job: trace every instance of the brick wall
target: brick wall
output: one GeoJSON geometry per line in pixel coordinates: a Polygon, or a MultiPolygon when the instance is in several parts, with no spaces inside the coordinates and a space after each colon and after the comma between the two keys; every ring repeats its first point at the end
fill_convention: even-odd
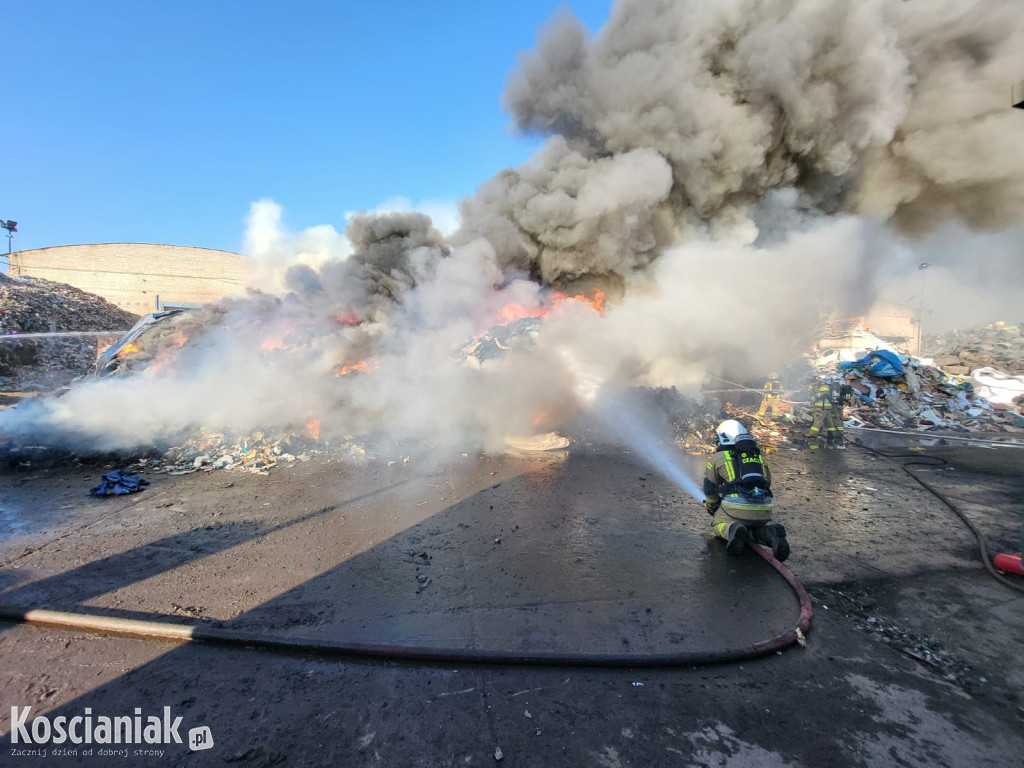
{"type": "Polygon", "coordinates": [[[144,314],[155,310],[157,302],[197,304],[216,301],[225,296],[243,293],[246,257],[231,252],[182,246],[127,243],[108,244],[63,246],[15,252],[11,260],[11,272],[65,283],[101,296],[111,302],[135,313],[144,314]]]}

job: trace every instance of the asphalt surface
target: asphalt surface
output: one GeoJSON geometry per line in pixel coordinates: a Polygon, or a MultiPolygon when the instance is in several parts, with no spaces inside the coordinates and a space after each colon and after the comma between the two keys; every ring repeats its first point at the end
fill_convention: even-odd
{"type": "MultiPolygon", "coordinates": [[[[967,528],[892,461],[854,449],[817,455],[789,450],[771,454],[779,518],[788,527],[794,552],[787,564],[815,596],[815,623],[805,646],[748,662],[657,670],[394,663],[121,638],[0,623],[0,728],[7,732],[0,764],[50,763],[58,757],[13,753],[10,708],[32,706],[31,716],[156,713],[168,705],[187,729],[208,725],[215,745],[201,752],[182,744],[130,746],[126,757],[97,754],[123,745],[79,745],[67,764],[418,765],[1009,765],[1022,753],[1024,599],[985,574],[967,528]],[[162,756],[134,755],[135,749],[163,750],[162,756]]],[[[262,477],[222,471],[171,478],[160,476],[141,495],[97,500],[86,495],[103,468],[37,470],[5,475],[0,497],[0,603],[330,639],[494,649],[653,653],[743,646],[794,626],[798,607],[790,589],[756,556],[725,557],[698,502],[631,457],[578,450],[549,460],[466,458],[444,466],[307,463],[262,477]]],[[[983,530],[993,551],[1009,551],[1019,534],[1024,453],[1003,449],[927,447],[947,463],[918,468],[983,530]]]]}

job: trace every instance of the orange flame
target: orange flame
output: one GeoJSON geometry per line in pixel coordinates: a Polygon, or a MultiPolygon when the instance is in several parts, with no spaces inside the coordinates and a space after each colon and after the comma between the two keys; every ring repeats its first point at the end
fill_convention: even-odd
{"type": "Polygon", "coordinates": [[[310,421],[306,424],[307,432],[312,440],[319,440],[320,430],[320,421],[315,419],[310,421]]]}
{"type": "Polygon", "coordinates": [[[262,352],[268,352],[273,350],[286,348],[286,345],[283,339],[266,339],[261,343],[260,348],[262,352]]]}
{"type": "Polygon", "coordinates": [[[377,364],[364,360],[351,364],[339,366],[335,371],[335,377],[341,377],[356,372],[366,373],[371,372],[377,368],[377,364]]]}
{"type": "Polygon", "coordinates": [[[584,301],[592,306],[598,313],[603,313],[605,309],[606,293],[600,289],[595,289],[591,298],[587,298],[581,294],[580,294],[573,298],[584,301]]]}
{"type": "Polygon", "coordinates": [[[352,311],[336,314],[332,319],[338,324],[344,326],[353,326],[359,324],[359,319],[352,311]]]}
{"type": "Polygon", "coordinates": [[[602,313],[605,308],[606,293],[600,289],[595,289],[591,298],[582,293],[572,296],[559,292],[551,294],[551,300],[552,308],[558,307],[563,303],[570,300],[582,302],[588,305],[598,313],[602,313]]]}
{"type": "Polygon", "coordinates": [[[130,355],[135,354],[141,351],[139,347],[133,342],[130,342],[121,349],[116,355],[117,358],[121,358],[130,355]]]}
{"type": "Polygon", "coordinates": [[[532,422],[534,426],[539,426],[548,416],[547,412],[540,412],[533,418],[532,422]]]}
{"type": "Polygon", "coordinates": [[[498,321],[497,325],[508,325],[516,321],[526,317],[542,317],[547,315],[550,310],[543,307],[538,307],[534,309],[528,309],[522,305],[517,303],[509,303],[501,308],[498,314],[498,321]]]}
{"type": "Polygon", "coordinates": [[[164,374],[169,372],[173,373],[173,364],[177,357],[177,348],[166,348],[157,352],[147,370],[147,374],[164,374]]]}
{"type": "Polygon", "coordinates": [[[534,309],[529,309],[518,303],[513,302],[505,305],[498,311],[498,321],[495,325],[504,326],[526,317],[545,318],[566,301],[577,301],[585,303],[598,313],[603,313],[605,308],[606,294],[602,289],[595,289],[591,298],[582,293],[571,296],[561,292],[551,292],[547,297],[544,303],[534,309]]]}

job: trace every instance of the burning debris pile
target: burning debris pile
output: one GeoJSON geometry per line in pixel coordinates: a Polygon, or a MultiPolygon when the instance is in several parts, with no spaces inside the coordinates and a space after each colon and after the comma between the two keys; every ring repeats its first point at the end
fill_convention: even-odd
{"type": "Polygon", "coordinates": [[[108,331],[123,332],[134,324],[139,317],[117,307],[98,296],[67,285],[37,278],[0,274],[0,333],[4,338],[0,342],[0,390],[23,391],[34,389],[52,389],[69,384],[74,378],[89,373],[96,362],[96,338],[75,336],[13,340],[21,334],[79,331],[108,331]]]}
{"type": "MultiPolygon", "coordinates": [[[[273,275],[248,295],[153,327],[113,352],[103,374],[56,399],[10,409],[0,427],[10,440],[127,451],[155,445],[178,447],[162,464],[182,472],[230,462],[262,468],[309,450],[288,440],[313,440],[329,446],[387,445],[390,458],[402,457],[405,445],[429,446],[430,452],[504,449],[507,437],[547,434],[598,408],[604,392],[696,390],[706,375],[739,379],[782,368],[807,348],[823,311],[857,316],[873,304],[879,275],[908,252],[916,270],[918,243],[907,238],[956,219],[964,227],[1010,230],[1021,219],[1024,163],[1009,144],[1019,125],[1005,104],[1006,84],[1017,78],[1023,33],[1015,0],[979,0],[977,12],[964,12],[963,3],[940,2],[928,11],[899,0],[736,2],[618,0],[601,32],[591,37],[571,12],[557,17],[511,75],[504,102],[519,130],[545,138],[531,162],[499,172],[460,204],[460,229],[446,239],[424,214],[405,211],[352,216],[343,237],[330,226],[292,235],[280,229],[280,208],[270,200],[254,204],[247,240],[252,258],[273,275]],[[1006,148],[996,163],[977,162],[977,146],[1006,148]]],[[[948,384],[923,372],[910,395],[884,393],[864,378],[867,402],[926,401],[943,424],[980,406],[955,410],[948,384]]],[[[704,415],[682,415],[675,436],[691,449],[708,442],[704,415]]],[[[999,279],[1011,284],[1020,264],[1002,262],[999,279]]],[[[930,427],[917,411],[897,423],[930,427]]]]}
{"type": "Polygon", "coordinates": [[[207,328],[220,324],[224,309],[216,305],[208,305],[200,309],[173,309],[146,316],[139,320],[124,337],[104,351],[96,361],[96,373],[102,376],[138,373],[174,375],[174,364],[181,349],[191,340],[196,338],[207,328]]]}
{"type": "Polygon", "coordinates": [[[455,361],[476,364],[503,357],[509,350],[526,348],[536,343],[540,335],[544,319],[560,308],[566,302],[582,302],[598,313],[604,313],[606,299],[604,290],[596,289],[589,296],[581,293],[571,296],[559,291],[547,291],[542,294],[540,304],[529,309],[518,303],[511,303],[502,307],[498,313],[498,322],[486,331],[476,336],[458,350],[454,357],[455,361]]]}

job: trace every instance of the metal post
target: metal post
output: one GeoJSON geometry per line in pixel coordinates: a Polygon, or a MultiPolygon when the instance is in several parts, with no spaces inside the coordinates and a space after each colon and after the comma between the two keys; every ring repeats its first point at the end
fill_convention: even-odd
{"type": "MultiPolygon", "coordinates": [[[[1011,87],[1011,103],[1013,108],[1024,109],[1024,79],[1011,87]]],[[[1020,550],[1023,557],[1024,555],[1024,510],[1023,508],[1021,513],[1022,519],[1020,535],[1020,550]]]]}
{"type": "Polygon", "coordinates": [[[918,345],[918,357],[923,357],[925,348],[923,321],[925,305],[925,272],[929,266],[929,263],[921,262],[918,268],[921,275],[921,284],[919,300],[918,345]]]}

